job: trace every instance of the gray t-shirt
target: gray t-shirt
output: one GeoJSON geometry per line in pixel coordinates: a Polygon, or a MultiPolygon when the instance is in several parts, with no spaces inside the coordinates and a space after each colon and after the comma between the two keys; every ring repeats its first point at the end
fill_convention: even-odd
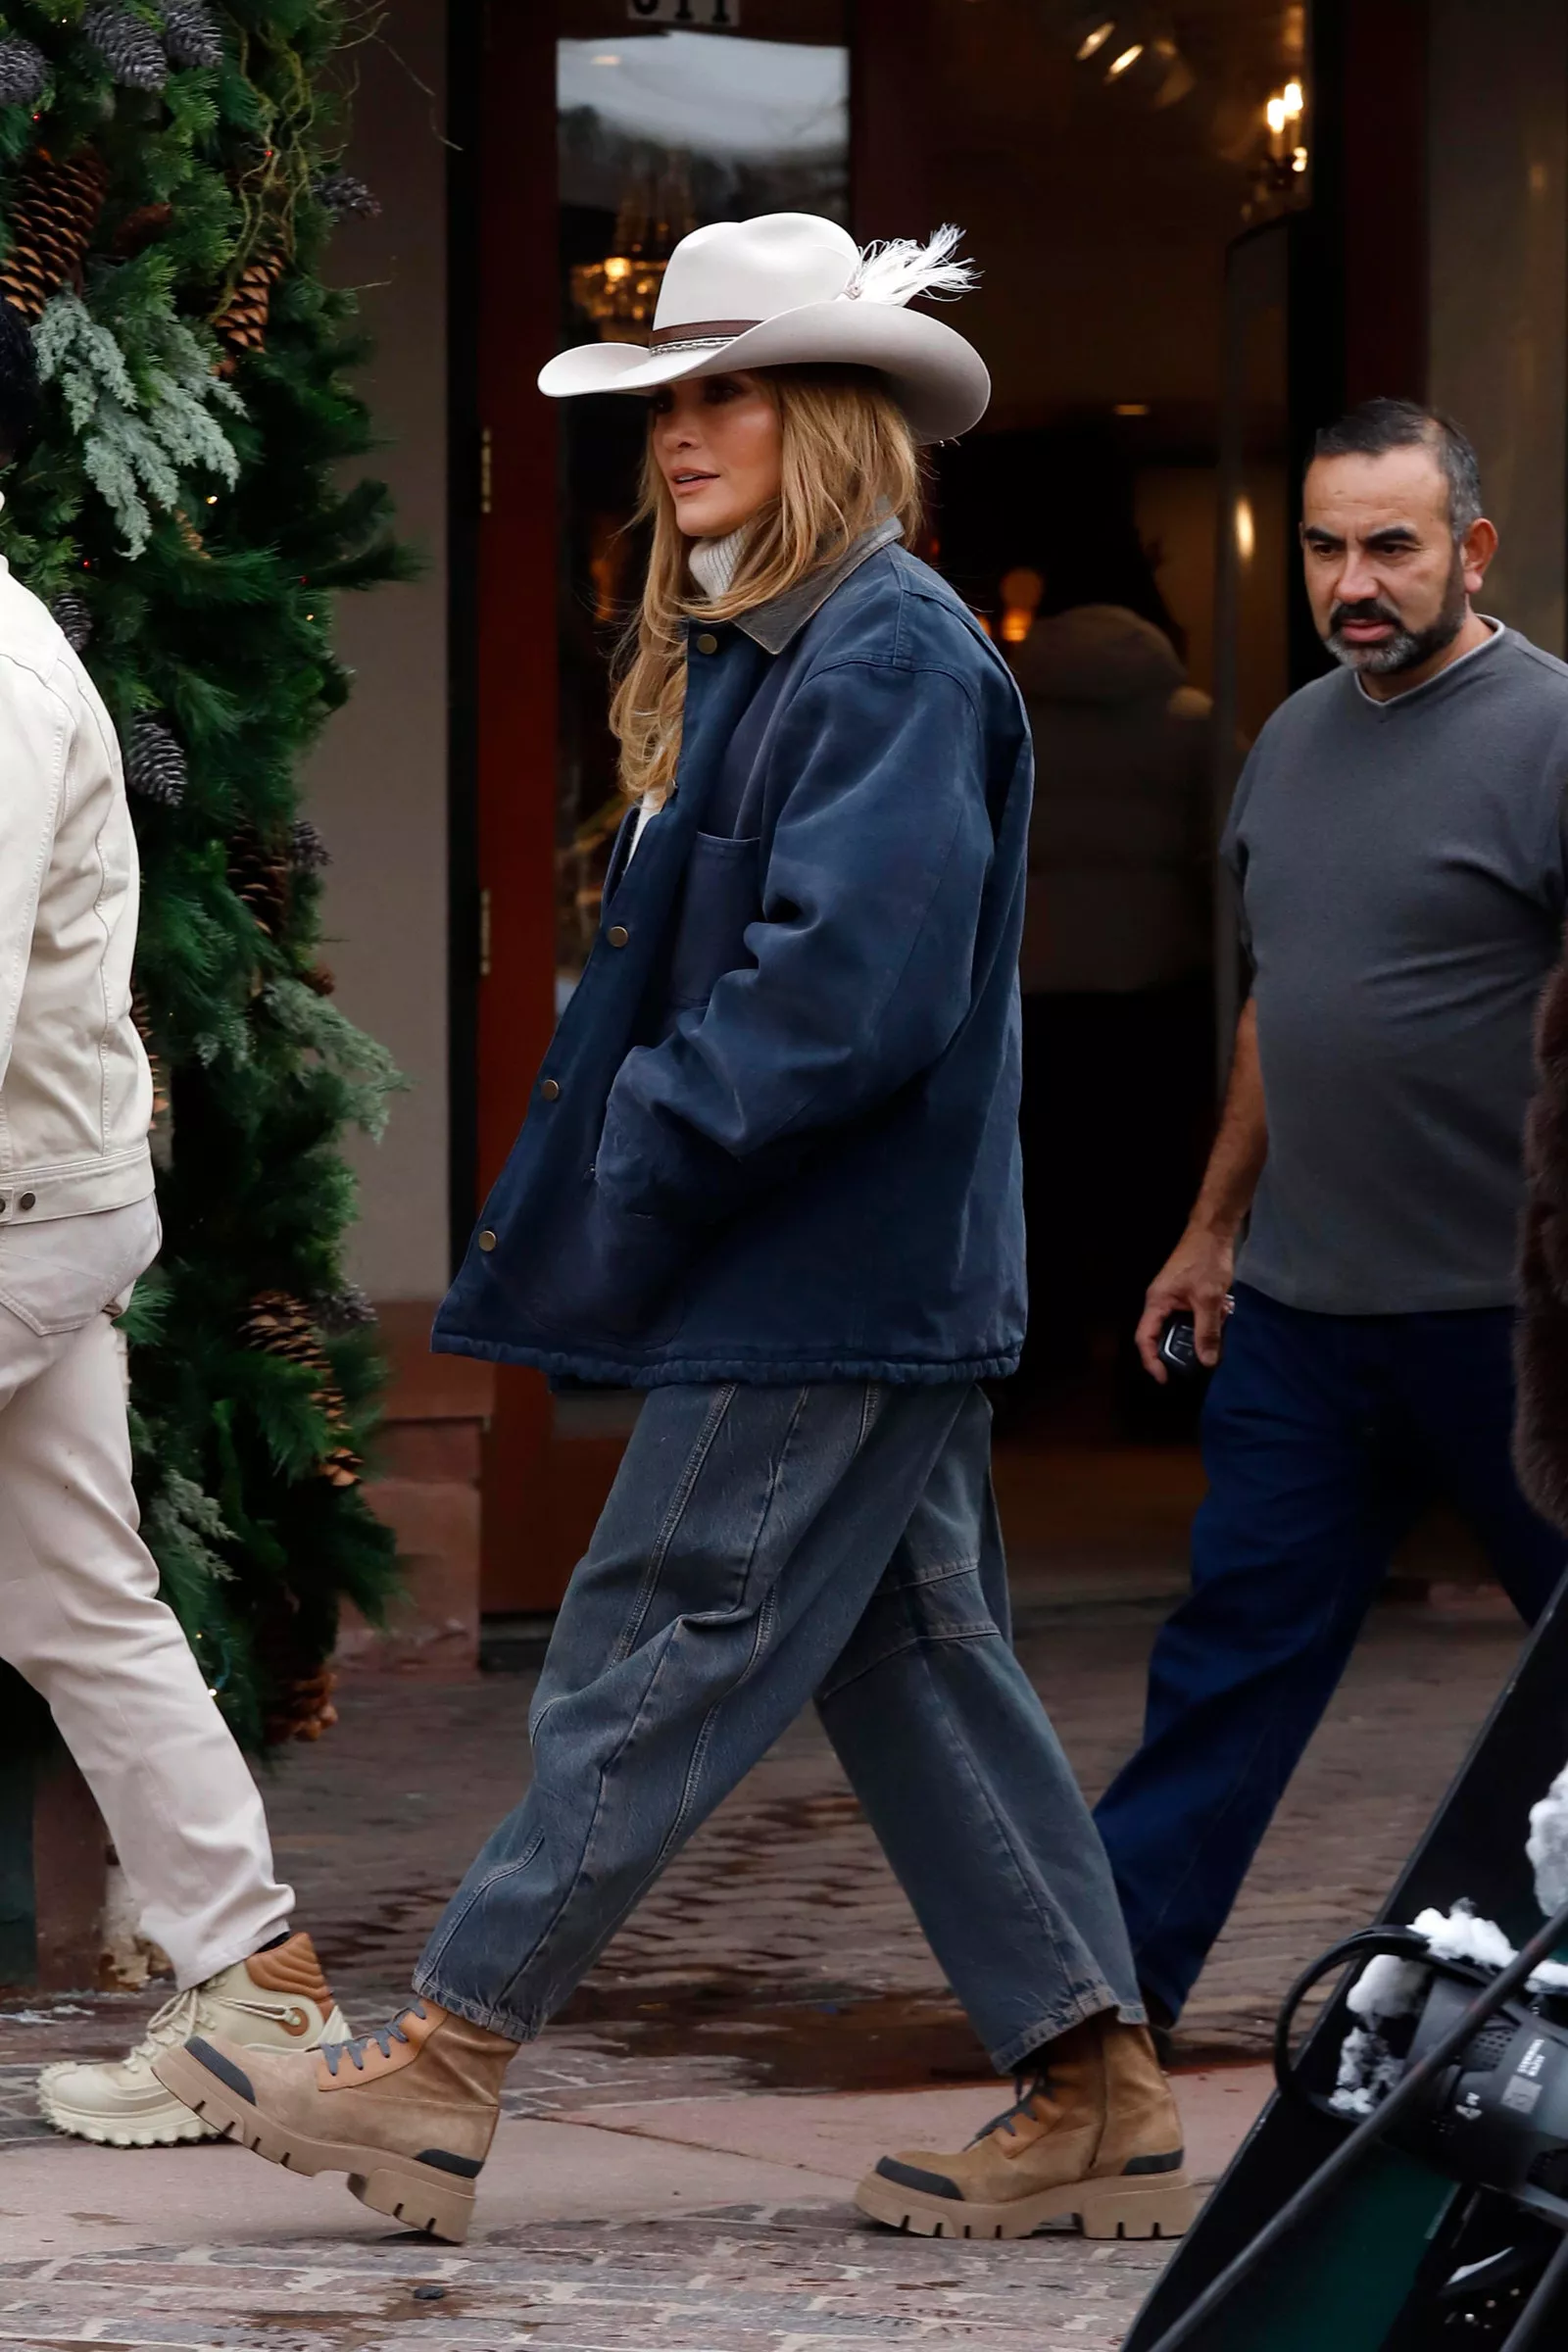
{"type": "Polygon", "coordinates": [[[1251,956],[1270,1146],[1237,1277],[1289,1305],[1331,1314],[1383,1314],[1497,1306],[1512,1301],[1524,1114],[1533,1086],[1534,1007],[1558,953],[1565,906],[1564,795],[1568,777],[1568,665],[1500,627],[1488,642],[1418,688],[1380,704],[1344,670],[1297,692],[1268,720],[1244,769],[1220,853],[1241,886],[1245,935],[1251,956]]]}

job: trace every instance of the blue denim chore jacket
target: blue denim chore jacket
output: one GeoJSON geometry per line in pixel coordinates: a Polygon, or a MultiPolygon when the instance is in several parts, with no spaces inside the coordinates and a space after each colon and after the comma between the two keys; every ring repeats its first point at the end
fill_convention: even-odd
{"type": "Polygon", "coordinates": [[[690,623],[683,741],[675,791],[628,858],[629,817],[612,856],[598,939],[536,1079],[524,1125],[434,1328],[436,1349],[540,1366],[556,1378],[619,1385],[867,1379],[921,1384],[1006,1374],[1016,1365],[1024,1322],[1017,978],[1032,764],[1024,709],[1006,667],[958,598],[885,526],[869,534],[827,573],[734,623],[690,623]]]}

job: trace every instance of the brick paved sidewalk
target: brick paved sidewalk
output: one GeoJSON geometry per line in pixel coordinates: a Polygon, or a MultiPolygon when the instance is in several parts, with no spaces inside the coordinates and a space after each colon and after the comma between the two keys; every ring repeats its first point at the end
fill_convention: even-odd
{"type": "Polygon", "coordinates": [[[987,2352],[1113,2352],[1161,2266],[1160,2247],[1081,2245],[1047,2237],[1004,2247],[909,2240],[852,2229],[814,2209],[733,2208],[691,2219],[539,2227],[459,2253],[405,2238],[390,2243],[162,2251],[43,2263],[0,2261],[0,2344],[29,2347],[82,2343],[279,2352],[864,2352],[870,2346],[983,2346],[987,2352]]]}
{"type": "MultiPolygon", "coordinates": [[[[550,2213],[555,2160],[493,2168],[491,2233],[460,2256],[387,2234],[335,2187],[284,2181],[301,2219],[260,2234],[255,2219],[280,2176],[225,2150],[128,2155],[72,2148],[44,2133],[31,2105],[31,2073],[48,2056],[121,2049],[163,1989],[0,2009],[0,2344],[102,2343],[310,2352],[537,2343],[564,2352],[812,2352],[905,2343],[1111,2352],[1163,2258],[1163,2250],[1041,2239],[1021,2247],[934,2247],[855,2227],[844,2180],[798,2169],[794,2194],[759,2206],[746,2133],[698,2125],[699,2146],[657,2117],[783,2089],[816,2112],[814,2093],[870,2093],[978,2082],[988,2071],[814,1725],[798,1724],[674,1862],[566,2012],[514,2066],[505,2131],[590,2148],[584,2217],[513,2228],[512,2213],[550,2213]],[[5,2260],[8,2208],[13,2241],[54,2214],[92,2244],[48,2260],[5,2260]],[[215,2186],[247,2217],[237,2230],[202,2202],[215,2186]],[[159,2218],[169,2210],[186,2226],[172,2249],[159,2218]]],[[[1371,1913],[1442,1792],[1518,1652],[1510,1620],[1393,1606],[1380,1612],[1264,1848],[1191,2011],[1186,2053],[1257,2054],[1279,1994],[1302,1959],[1371,1913]]],[[[279,1852],[352,2017],[363,2025],[393,2006],[456,1875],[521,1783],[528,1677],[442,1686],[363,1678],[345,1689],[338,1731],[282,1758],[268,1790],[279,1852]]],[[[1091,1792],[1102,1787],[1136,1737],[1153,1616],[1131,1611],[1030,1626],[1019,1648],[1091,1792]]]]}

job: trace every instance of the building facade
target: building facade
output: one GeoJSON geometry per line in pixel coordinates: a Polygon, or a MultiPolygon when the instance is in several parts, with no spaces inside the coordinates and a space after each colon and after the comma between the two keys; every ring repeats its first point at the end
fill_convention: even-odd
{"type": "MultiPolygon", "coordinates": [[[[344,610],[343,644],[360,688],[317,759],[314,808],[334,854],[327,906],[341,1004],[393,1048],[411,1082],[383,1146],[363,1155],[359,1273],[380,1307],[398,1371],[383,1494],[416,1566],[414,1646],[471,1646],[475,1612],[544,1612],[558,1595],[619,1454],[624,1399],[552,1399],[536,1376],[424,1359],[428,1315],[520,1118],[532,1072],[586,948],[616,796],[604,720],[607,647],[634,590],[638,416],[599,402],[563,414],[535,395],[534,373],[564,340],[643,332],[669,243],[698,220],[784,208],[833,213],[864,239],[961,221],[985,278],[963,320],[994,368],[996,406],[979,435],[936,461],[928,550],[1004,639],[1109,573],[1111,542],[1137,545],[1196,686],[1215,697],[1218,741],[1245,739],[1320,659],[1295,584],[1295,482],[1311,428],[1346,402],[1379,390],[1424,396],[1454,413],[1474,438],[1502,545],[1490,595],[1505,618],[1561,654],[1568,544],[1568,21],[1560,0],[1201,1],[1161,10],[1044,0],[394,0],[363,61],[352,157],[384,208],[338,243],[378,348],[366,376],[406,526],[427,558],[421,581],[344,610]]],[[[1216,1038],[1234,1015],[1234,961],[1221,924],[1215,954],[1216,1038]]]]}

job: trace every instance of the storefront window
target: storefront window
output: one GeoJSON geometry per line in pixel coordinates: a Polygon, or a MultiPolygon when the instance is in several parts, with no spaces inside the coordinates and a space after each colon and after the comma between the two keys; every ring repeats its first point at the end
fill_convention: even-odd
{"type": "MultiPolygon", "coordinates": [[[[848,220],[849,66],[843,0],[745,0],[745,30],[652,29],[628,23],[625,8],[565,0],[558,19],[558,100],[562,344],[593,339],[646,342],[667,255],[681,236],[703,223],[793,209],[848,220]]],[[[608,849],[623,809],[607,722],[611,654],[634,608],[644,551],[634,514],[646,421],[642,403],[629,398],[565,403],[562,423],[563,482],[560,567],[561,726],[558,809],[557,983],[564,997],[581,970],[594,935],[608,849]]]]}

